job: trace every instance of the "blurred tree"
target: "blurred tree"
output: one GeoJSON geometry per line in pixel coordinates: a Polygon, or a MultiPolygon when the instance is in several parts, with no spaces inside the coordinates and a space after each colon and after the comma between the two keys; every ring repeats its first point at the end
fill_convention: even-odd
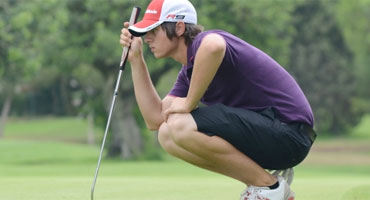
{"type": "Polygon", "coordinates": [[[231,33],[243,39],[249,43],[264,51],[279,62],[281,65],[286,66],[288,62],[290,49],[289,46],[291,39],[291,34],[293,30],[293,26],[291,24],[291,14],[296,4],[296,0],[274,1],[235,0],[228,1],[210,0],[203,0],[201,1],[192,1],[198,12],[198,23],[202,24],[207,29],[222,29],[231,33]]]}
{"type": "Polygon", "coordinates": [[[61,4],[57,1],[50,0],[45,4],[43,0],[27,1],[5,0],[0,2],[0,57],[2,58],[0,61],[0,91],[1,97],[5,98],[2,108],[2,112],[0,122],[0,136],[2,135],[11,106],[14,97],[24,96],[25,94],[29,94],[40,88],[46,81],[51,79],[43,77],[42,69],[43,63],[48,54],[40,53],[46,51],[45,47],[52,49],[55,44],[49,44],[58,38],[57,31],[66,15],[61,8],[55,12],[55,8],[61,4]],[[49,16],[46,19],[45,15],[49,16]]]}
{"type": "Polygon", "coordinates": [[[329,9],[333,2],[317,1],[307,1],[302,3],[296,7],[293,16],[294,20],[293,24],[296,32],[292,39],[289,69],[293,74],[305,92],[312,106],[315,115],[316,127],[319,131],[329,132],[334,134],[343,133],[347,130],[348,126],[356,122],[359,116],[352,112],[353,105],[350,98],[354,96],[354,77],[352,63],[352,55],[345,42],[341,31],[338,26],[337,22],[329,9]]]}
{"type": "MultiPolygon", "coordinates": [[[[74,73],[72,79],[76,81],[76,89],[75,93],[81,100],[81,105],[87,113],[98,110],[98,112],[94,112],[98,122],[101,126],[105,126],[105,123],[111,103],[114,87],[116,82],[119,69],[119,65],[122,49],[119,45],[119,36],[123,22],[128,20],[134,5],[145,7],[147,2],[143,1],[113,0],[107,2],[102,0],[74,0],[68,2],[69,16],[73,19],[68,26],[66,32],[69,32],[70,46],[77,47],[69,49],[70,53],[66,57],[70,58],[76,57],[77,59],[73,61],[75,68],[71,71],[81,71],[81,67],[85,68],[84,72],[74,73]],[[95,96],[88,95],[88,88],[95,91],[95,96]],[[97,95],[101,100],[96,100],[97,95]],[[90,77],[90,73],[96,75],[90,77]]],[[[135,100],[131,78],[130,69],[128,65],[122,76],[119,93],[117,98],[115,110],[112,117],[111,128],[111,133],[108,139],[108,156],[119,156],[126,159],[134,158],[145,152],[143,135],[133,114],[137,106],[135,100]]],[[[158,82],[163,73],[169,70],[171,61],[167,60],[158,61],[149,55],[147,60],[154,85],[158,82]]],[[[146,48],[145,55],[151,54],[146,48]]]]}
{"type": "Polygon", "coordinates": [[[370,69],[369,65],[370,61],[370,13],[370,0],[353,0],[355,1],[340,0],[335,9],[335,13],[344,36],[347,46],[351,49],[354,54],[353,70],[356,77],[356,97],[352,98],[354,105],[354,111],[362,113],[370,113],[370,92],[369,88],[370,82],[370,69]]]}
{"type": "MultiPolygon", "coordinates": [[[[128,21],[134,4],[144,9],[150,0],[35,0],[31,1],[13,0],[1,0],[0,5],[0,99],[1,108],[0,135],[13,102],[13,112],[24,114],[84,115],[102,127],[105,125],[116,79],[122,50],[118,43],[122,22],[128,21]]],[[[357,119],[356,110],[362,110],[368,103],[369,68],[367,67],[369,50],[368,10],[369,0],[357,0],[353,3],[345,0],[333,1],[298,1],[294,0],[276,1],[234,0],[227,1],[212,0],[192,1],[198,12],[198,23],[203,25],[206,29],[223,29],[238,36],[266,52],[293,73],[312,104],[319,129],[337,132],[342,131],[357,119]],[[353,70],[360,79],[355,86],[353,70]],[[350,51],[354,52],[355,68],[352,67],[352,55],[350,51]],[[354,96],[354,86],[358,87],[357,92],[361,98],[354,96]],[[359,20],[352,20],[356,15],[359,20]],[[335,19],[339,20],[339,27],[335,19]]],[[[154,134],[146,129],[136,105],[131,78],[130,67],[127,66],[122,78],[120,89],[108,139],[108,155],[126,158],[133,158],[148,151],[147,145],[156,139],[154,134]]],[[[169,59],[155,59],[149,49],[144,44],[144,53],[154,85],[159,91],[160,96],[164,97],[172,86],[181,65],[169,59]]],[[[90,134],[90,143],[95,143],[94,135],[90,134]]]]}

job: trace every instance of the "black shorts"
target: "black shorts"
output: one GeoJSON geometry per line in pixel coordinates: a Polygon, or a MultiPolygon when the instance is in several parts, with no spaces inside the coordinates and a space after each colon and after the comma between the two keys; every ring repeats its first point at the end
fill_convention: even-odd
{"type": "Polygon", "coordinates": [[[275,116],[273,109],[269,108],[260,112],[256,112],[244,109],[228,107],[222,104],[217,104],[211,106],[201,107],[191,112],[199,131],[210,136],[219,136],[231,144],[240,151],[256,162],[262,167],[266,169],[279,170],[293,167],[300,163],[307,155],[312,145],[313,141],[307,134],[302,133],[299,122],[297,125],[286,124],[279,121],[275,116]]]}

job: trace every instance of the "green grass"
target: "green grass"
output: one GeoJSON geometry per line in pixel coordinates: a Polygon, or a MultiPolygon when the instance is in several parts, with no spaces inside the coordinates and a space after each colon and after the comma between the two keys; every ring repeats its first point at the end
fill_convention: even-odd
{"type": "MultiPolygon", "coordinates": [[[[5,137],[10,138],[31,140],[54,141],[60,141],[71,142],[86,143],[87,133],[87,124],[86,120],[71,117],[67,118],[59,118],[50,117],[46,118],[26,119],[10,119],[10,120],[5,129],[5,137]]],[[[102,135],[103,129],[95,128],[96,135],[102,135]]]]}
{"type": "Polygon", "coordinates": [[[362,139],[370,139],[370,115],[365,115],[360,122],[353,130],[352,135],[355,137],[362,139]]]}
{"type": "MultiPolygon", "coordinates": [[[[60,119],[29,121],[28,122],[12,121],[6,133],[6,137],[0,140],[0,200],[60,200],[65,199],[74,200],[90,199],[90,189],[94,174],[99,151],[99,146],[92,147],[84,144],[68,142],[64,139],[58,142],[57,137],[52,137],[47,140],[37,140],[38,137],[49,136],[48,131],[39,129],[47,125],[56,127],[49,127],[50,135],[55,136],[56,132],[63,131],[73,132],[73,126],[77,126],[73,119],[62,119],[58,125],[60,119]],[[17,124],[28,124],[26,130],[22,130],[17,124]],[[37,131],[31,130],[30,126],[34,126],[37,131]],[[73,125],[69,125],[64,120],[68,121],[73,125]],[[33,134],[38,135],[34,139],[33,134]]],[[[138,162],[130,161],[122,161],[103,159],[95,192],[96,199],[113,200],[123,199],[132,200],[202,200],[206,199],[219,200],[225,200],[238,199],[240,192],[244,189],[244,185],[232,179],[200,169],[183,162],[171,158],[164,161],[142,161],[138,162]]],[[[296,192],[297,200],[365,200],[370,199],[370,140],[354,140],[341,138],[334,140],[318,140],[307,159],[295,169],[295,179],[291,188],[296,192]]],[[[80,125],[71,137],[84,137],[84,126],[80,125]]]]}

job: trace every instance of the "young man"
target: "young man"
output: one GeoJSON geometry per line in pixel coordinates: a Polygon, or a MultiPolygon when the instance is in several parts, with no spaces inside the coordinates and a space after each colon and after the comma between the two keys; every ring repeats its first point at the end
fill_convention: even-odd
{"type": "Polygon", "coordinates": [[[219,30],[202,31],[197,24],[196,10],[188,0],[153,0],[146,10],[143,20],[130,27],[125,22],[120,39],[120,45],[131,46],[128,60],[131,64],[135,93],[140,110],[149,129],[158,131],[160,144],[170,154],[194,165],[228,176],[245,183],[248,187],[241,196],[241,200],[264,199],[277,200],[294,199],[294,194],[283,177],[270,174],[265,169],[281,170],[294,167],[306,157],[316,135],[313,130],[313,115],[307,99],[293,78],[276,62],[263,52],[242,40],[226,32],[219,30]],[[144,36],[144,42],[148,44],[156,59],[170,57],[183,65],[176,82],[167,96],[161,101],[152,83],[142,52],[142,40],[139,36],[144,36]],[[199,101],[206,105],[198,108],[199,101]]]}

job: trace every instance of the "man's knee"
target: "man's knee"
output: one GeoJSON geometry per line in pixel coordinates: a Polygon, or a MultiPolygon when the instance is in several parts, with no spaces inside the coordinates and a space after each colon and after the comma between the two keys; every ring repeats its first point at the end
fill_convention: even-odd
{"type": "Polygon", "coordinates": [[[165,122],[161,124],[161,125],[158,132],[158,139],[160,144],[165,151],[172,155],[176,157],[178,157],[177,152],[177,145],[173,140],[167,123],[165,122]]]}
{"type": "Polygon", "coordinates": [[[182,143],[187,142],[191,139],[191,135],[194,130],[194,128],[190,122],[189,124],[189,118],[190,114],[172,114],[167,121],[168,128],[170,135],[171,138],[173,142],[179,145],[184,144],[182,143]]]}
{"type": "Polygon", "coordinates": [[[171,141],[172,143],[171,138],[167,123],[166,122],[162,123],[158,131],[158,140],[163,149],[167,151],[168,147],[169,148],[171,141]]]}
{"type": "Polygon", "coordinates": [[[162,123],[158,131],[158,138],[160,145],[161,143],[162,148],[168,151],[171,146],[171,142],[176,144],[182,140],[184,140],[185,134],[183,133],[184,127],[185,126],[181,120],[181,118],[176,116],[178,115],[176,113],[169,118],[167,122],[162,123]]]}

